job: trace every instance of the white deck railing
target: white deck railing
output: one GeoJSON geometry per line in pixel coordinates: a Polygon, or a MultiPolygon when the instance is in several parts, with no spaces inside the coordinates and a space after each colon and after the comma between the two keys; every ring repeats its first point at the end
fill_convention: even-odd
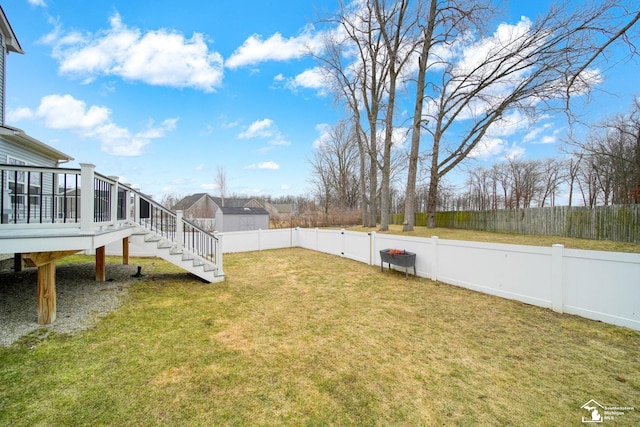
{"type": "Polygon", "coordinates": [[[222,251],[217,237],[182,217],[181,212],[174,212],[129,185],[118,181],[118,177],[102,175],[96,172],[94,164],[82,163],[80,169],[27,166],[0,164],[0,237],[4,230],[22,230],[26,234],[38,235],[43,230],[76,228],[85,235],[138,225],[221,267],[222,251]]]}

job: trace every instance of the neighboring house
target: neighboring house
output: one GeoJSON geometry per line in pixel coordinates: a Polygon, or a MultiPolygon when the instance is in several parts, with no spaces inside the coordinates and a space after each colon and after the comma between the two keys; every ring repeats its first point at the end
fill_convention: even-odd
{"type": "Polygon", "coordinates": [[[215,217],[216,225],[216,231],[222,232],[245,231],[257,230],[261,229],[265,230],[269,229],[269,213],[265,208],[259,207],[220,207],[217,212],[215,217]]]}
{"type": "Polygon", "coordinates": [[[182,210],[184,218],[185,218],[208,231],[215,231],[215,216],[218,206],[210,195],[203,193],[197,193],[192,195],[185,197],[170,208],[174,211],[182,210]]]}
{"type": "Polygon", "coordinates": [[[182,210],[185,218],[210,231],[237,231],[246,230],[265,229],[269,229],[269,213],[265,208],[258,200],[251,198],[227,198],[213,197],[206,193],[198,193],[185,197],[176,203],[172,208],[173,211],[182,210]],[[229,219],[223,230],[223,224],[218,222],[219,214],[221,208],[227,208],[231,210],[223,214],[228,217],[238,216],[238,219],[229,219]],[[247,215],[244,210],[238,210],[246,208],[255,209],[259,208],[263,211],[256,211],[252,214],[247,215]],[[264,216],[266,213],[266,225],[264,225],[264,216]],[[250,224],[259,224],[254,228],[246,228],[249,227],[255,227],[250,224]],[[252,217],[258,215],[259,219],[252,217]],[[242,221],[238,215],[242,215],[242,221]]]}
{"type": "Polygon", "coordinates": [[[287,203],[281,204],[271,203],[265,202],[265,208],[269,212],[270,216],[270,220],[273,228],[286,228],[292,226],[293,214],[293,204],[287,203]]]}

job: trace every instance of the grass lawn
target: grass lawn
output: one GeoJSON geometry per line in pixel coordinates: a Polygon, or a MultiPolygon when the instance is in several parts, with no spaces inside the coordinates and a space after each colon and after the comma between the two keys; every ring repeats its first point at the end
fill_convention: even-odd
{"type": "MultiPolygon", "coordinates": [[[[99,425],[135,426],[144,425],[204,426],[213,425],[435,425],[581,425],[582,405],[593,399],[606,406],[635,406],[635,410],[616,417],[611,425],[640,425],[640,333],[414,277],[405,280],[404,274],[321,253],[298,248],[225,255],[226,282],[206,286],[161,259],[134,259],[150,275],[133,284],[121,307],[81,333],[40,338],[34,334],[8,348],[0,348],[0,425],[22,426],[99,425]]],[[[90,257],[70,257],[67,261],[94,262],[90,257]]]]}

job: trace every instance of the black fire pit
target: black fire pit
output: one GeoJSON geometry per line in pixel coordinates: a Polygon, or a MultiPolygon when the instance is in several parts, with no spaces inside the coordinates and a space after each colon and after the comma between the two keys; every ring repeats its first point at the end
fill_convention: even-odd
{"type": "Polygon", "coordinates": [[[384,271],[384,263],[388,264],[390,269],[392,264],[405,268],[405,276],[408,277],[408,268],[413,267],[415,277],[416,273],[416,269],[415,264],[416,254],[404,250],[392,249],[387,249],[383,250],[380,250],[381,266],[381,271],[384,271]]]}

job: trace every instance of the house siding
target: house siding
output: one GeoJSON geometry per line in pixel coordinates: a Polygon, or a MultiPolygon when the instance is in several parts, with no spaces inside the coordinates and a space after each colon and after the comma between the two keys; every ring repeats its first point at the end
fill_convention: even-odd
{"type": "Polygon", "coordinates": [[[27,163],[27,165],[35,166],[56,167],[58,162],[56,160],[23,148],[16,144],[5,140],[0,137],[0,163],[8,163],[10,157],[27,163]]]}
{"type": "Polygon", "coordinates": [[[4,36],[0,33],[0,90],[0,97],[1,95],[0,104],[0,126],[4,126],[5,122],[5,101],[6,97],[5,92],[5,69],[6,49],[4,36]]]}
{"type": "Polygon", "coordinates": [[[216,231],[223,232],[248,231],[261,229],[265,230],[269,229],[269,216],[266,210],[259,208],[262,212],[256,213],[242,213],[234,212],[232,208],[222,208],[218,210],[215,219],[216,231]]]}
{"type": "Polygon", "coordinates": [[[200,199],[186,211],[187,216],[191,218],[214,218],[217,210],[217,205],[208,197],[203,197],[200,199]]]}

